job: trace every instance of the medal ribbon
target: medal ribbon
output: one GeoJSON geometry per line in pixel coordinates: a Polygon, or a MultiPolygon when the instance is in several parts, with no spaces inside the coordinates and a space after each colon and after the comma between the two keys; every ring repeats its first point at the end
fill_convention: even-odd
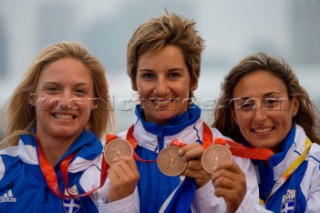
{"type": "MultiPolygon", "coordinates": [[[[267,160],[274,154],[270,149],[262,148],[250,148],[236,142],[222,138],[216,138],[214,142],[215,144],[219,144],[227,146],[229,148],[233,155],[245,158],[248,158],[258,160],[267,160]]],[[[212,145],[212,139],[213,137],[212,132],[208,126],[204,122],[203,124],[203,144],[202,144],[205,149],[212,145]]],[[[129,141],[133,148],[133,150],[135,149],[137,145],[137,141],[136,140],[133,136],[134,125],[132,125],[129,129],[126,136],[127,141],[129,141]]],[[[185,145],[186,144],[176,139],[174,139],[171,143],[171,145],[175,145],[176,146],[181,147],[185,145]]],[[[144,162],[154,162],[157,160],[145,160],[141,158],[134,152],[134,158],[139,161],[144,162]]],[[[117,136],[113,135],[113,137],[117,138],[117,136]]]]}
{"type": "Polygon", "coordinates": [[[100,186],[96,187],[85,193],[81,194],[73,194],[69,192],[68,181],[68,166],[71,161],[74,157],[76,153],[76,152],[73,153],[66,157],[60,164],[60,168],[62,177],[66,191],[67,195],[61,192],[58,185],[58,181],[57,176],[54,169],[44,155],[41,146],[40,141],[37,135],[35,135],[36,140],[38,144],[39,160],[40,167],[47,183],[50,189],[54,194],[63,199],[67,198],[69,199],[73,199],[89,195],[103,186],[106,180],[107,174],[107,170],[108,166],[103,158],[102,163],[102,164],[100,180],[100,186]]]}
{"type": "MultiPolygon", "coordinates": [[[[129,141],[133,148],[133,150],[135,150],[135,148],[136,148],[138,144],[137,145],[137,140],[135,139],[133,135],[134,125],[131,125],[131,126],[128,131],[126,137],[127,140],[129,141]]],[[[139,161],[142,162],[150,163],[155,162],[156,162],[156,159],[152,160],[147,160],[140,158],[140,156],[134,151],[134,158],[139,161]]]]}
{"type": "MultiPolygon", "coordinates": [[[[131,125],[131,126],[128,131],[126,136],[126,140],[129,141],[133,148],[134,151],[137,146],[137,142],[133,135],[134,125],[131,125]]],[[[208,132],[204,132],[203,142],[203,146],[208,147],[212,144],[212,134],[210,130],[209,128],[209,130],[211,134],[211,138],[208,134],[208,132]]],[[[173,140],[170,144],[170,145],[180,147],[182,147],[186,145],[186,143],[182,142],[177,139],[173,139],[173,140]]],[[[145,160],[141,158],[134,152],[134,158],[139,161],[144,162],[150,163],[152,162],[156,162],[156,158],[155,160],[145,160]]],[[[114,136],[112,137],[118,137],[116,136],[112,135],[114,136]]]]}
{"type": "MultiPolygon", "coordinates": [[[[219,144],[227,146],[230,150],[233,155],[245,158],[248,158],[258,160],[267,160],[274,154],[270,149],[262,148],[250,148],[243,145],[239,143],[222,138],[216,138],[214,142],[214,144],[219,144]]],[[[204,140],[205,142],[205,137],[209,137],[212,138],[212,133],[209,127],[204,123],[203,128],[204,126],[204,140]]],[[[208,148],[211,144],[204,144],[204,149],[208,148]]]]}
{"type": "Polygon", "coordinates": [[[307,137],[305,143],[305,149],[302,154],[298,156],[284,172],[281,176],[275,183],[269,196],[268,197],[266,203],[272,196],[285,182],[302,163],[305,159],[309,151],[312,144],[311,140],[307,137]]]}

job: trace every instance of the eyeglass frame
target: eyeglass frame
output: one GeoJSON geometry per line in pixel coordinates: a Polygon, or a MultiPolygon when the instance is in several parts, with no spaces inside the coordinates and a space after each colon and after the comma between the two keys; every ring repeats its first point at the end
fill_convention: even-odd
{"type": "Polygon", "coordinates": [[[233,106],[231,107],[236,111],[250,112],[257,111],[262,108],[262,106],[268,111],[274,111],[274,110],[278,111],[285,110],[289,110],[289,106],[286,107],[286,109],[283,109],[282,104],[283,106],[282,101],[287,100],[288,100],[288,98],[282,97],[270,97],[260,98],[242,97],[235,97],[237,98],[232,98],[229,102],[229,106],[233,106]],[[243,105],[248,104],[248,101],[250,101],[253,100],[255,101],[251,108],[244,109],[245,106],[243,105]],[[242,101],[240,100],[245,101],[241,104],[242,105],[237,107],[235,103],[235,101],[239,101],[237,100],[242,101]],[[260,104],[257,108],[257,100],[260,100],[260,104]],[[268,103],[271,101],[273,101],[272,103],[268,103]],[[275,110],[276,107],[280,107],[276,109],[275,110]]]}

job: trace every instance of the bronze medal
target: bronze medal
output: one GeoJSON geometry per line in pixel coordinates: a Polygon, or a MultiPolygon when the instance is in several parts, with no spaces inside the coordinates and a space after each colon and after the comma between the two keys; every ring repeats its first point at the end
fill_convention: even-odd
{"type": "Polygon", "coordinates": [[[116,139],[110,141],[105,147],[104,152],[104,156],[107,163],[107,164],[111,165],[115,162],[114,159],[125,156],[123,157],[132,157],[133,155],[133,149],[130,143],[126,140],[120,138],[116,138],[116,139]]]}
{"type": "Polygon", "coordinates": [[[212,174],[214,173],[213,168],[218,166],[219,163],[225,161],[230,161],[232,160],[232,156],[231,152],[228,147],[218,144],[213,144],[205,150],[202,156],[201,162],[203,167],[208,173],[212,174]]]}
{"type": "Polygon", "coordinates": [[[168,146],[160,152],[157,158],[157,164],[160,171],[164,174],[168,176],[176,176],[181,174],[185,169],[187,165],[187,162],[183,160],[183,156],[180,156],[178,153],[179,147],[173,146],[168,146]]]}

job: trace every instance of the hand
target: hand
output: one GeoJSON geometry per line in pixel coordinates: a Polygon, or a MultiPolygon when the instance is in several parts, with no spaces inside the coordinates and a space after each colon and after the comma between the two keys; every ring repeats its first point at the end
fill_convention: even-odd
{"type": "Polygon", "coordinates": [[[131,157],[122,157],[118,159],[117,158],[115,163],[111,165],[108,171],[108,176],[110,180],[110,182],[108,190],[108,201],[111,202],[124,198],[130,195],[134,192],[136,186],[139,178],[139,172],[136,165],[135,160],[131,157]]]}
{"type": "Polygon", "coordinates": [[[195,179],[196,183],[198,189],[199,188],[204,185],[211,179],[211,175],[204,170],[201,163],[201,157],[204,151],[204,149],[200,143],[194,142],[183,147],[179,149],[179,154],[184,156],[184,158],[187,162],[187,166],[182,175],[195,179]]]}
{"type": "Polygon", "coordinates": [[[233,162],[221,162],[215,170],[212,176],[212,182],[215,188],[215,195],[218,197],[223,197],[226,203],[227,209],[227,213],[235,212],[240,205],[246,193],[246,180],[244,174],[236,163],[232,161],[233,162]]]}

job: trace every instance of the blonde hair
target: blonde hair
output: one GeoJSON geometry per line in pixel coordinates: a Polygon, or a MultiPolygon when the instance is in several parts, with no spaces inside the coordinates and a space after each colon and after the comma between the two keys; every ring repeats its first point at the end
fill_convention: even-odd
{"type": "Polygon", "coordinates": [[[212,126],[220,130],[225,135],[231,137],[239,142],[244,142],[245,140],[234,120],[232,114],[233,107],[229,104],[231,99],[233,98],[233,92],[234,88],[242,77],[256,71],[264,71],[270,73],[283,81],[287,89],[290,101],[294,97],[298,97],[299,103],[299,108],[295,117],[294,115],[293,121],[303,127],[308,137],[314,142],[320,143],[320,127],[319,129],[320,122],[319,113],[310,99],[308,94],[303,87],[299,84],[299,80],[289,65],[282,59],[274,58],[264,53],[256,53],[246,57],[235,66],[230,71],[225,78],[221,88],[221,94],[216,103],[216,109],[214,112],[214,121],[212,126]]]}
{"type": "Polygon", "coordinates": [[[34,93],[42,71],[46,65],[63,58],[70,57],[74,58],[82,62],[90,71],[93,81],[94,98],[98,100],[96,109],[92,110],[92,114],[87,126],[91,130],[100,138],[109,130],[113,129],[114,118],[109,97],[107,80],[105,74],[106,70],[96,57],[94,57],[81,43],[70,41],[64,41],[45,47],[34,60],[24,77],[13,93],[6,108],[8,123],[5,136],[1,142],[0,147],[2,148],[17,145],[19,134],[30,134],[32,128],[35,124],[35,108],[29,102],[30,98],[30,94],[34,93]]]}
{"type": "Polygon", "coordinates": [[[148,53],[151,54],[158,51],[167,45],[173,45],[179,47],[182,51],[191,79],[191,86],[197,86],[198,80],[200,75],[201,55],[204,48],[204,40],[199,36],[198,32],[195,28],[195,21],[186,17],[172,13],[166,12],[166,14],[158,17],[154,17],[141,24],[136,30],[129,41],[127,51],[127,72],[131,80],[132,85],[136,87],[135,83],[137,72],[137,66],[140,55],[148,53]]]}

